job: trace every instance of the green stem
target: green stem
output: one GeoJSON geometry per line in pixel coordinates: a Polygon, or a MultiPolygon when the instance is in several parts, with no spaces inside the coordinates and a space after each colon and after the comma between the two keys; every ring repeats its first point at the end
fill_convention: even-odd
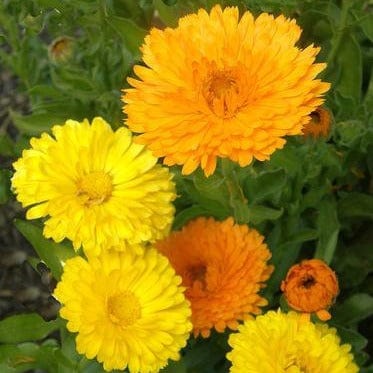
{"type": "Polygon", "coordinates": [[[344,34],[345,34],[348,16],[349,10],[352,4],[352,0],[343,0],[342,4],[341,15],[339,24],[335,39],[327,59],[327,64],[330,68],[336,56],[342,42],[344,34]]]}
{"type": "Polygon", "coordinates": [[[247,223],[249,214],[248,204],[241,187],[235,170],[235,164],[225,157],[221,161],[221,169],[223,177],[229,193],[229,205],[233,211],[233,215],[237,223],[247,223]]]}

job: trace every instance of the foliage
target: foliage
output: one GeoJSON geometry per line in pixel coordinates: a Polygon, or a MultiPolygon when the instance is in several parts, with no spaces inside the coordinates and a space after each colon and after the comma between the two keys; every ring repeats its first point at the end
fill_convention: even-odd
{"type": "MultiPolygon", "coordinates": [[[[273,253],[272,262],[276,269],[263,293],[269,301],[268,308],[275,309],[283,302],[279,290],[280,284],[290,266],[300,259],[314,257],[324,259],[338,274],[341,290],[335,306],[331,311],[333,318],[330,323],[336,327],[343,340],[351,344],[357,361],[363,372],[373,372],[372,346],[367,344],[373,333],[370,325],[373,318],[373,233],[373,68],[373,3],[369,0],[223,0],[221,4],[238,6],[256,13],[264,11],[295,17],[304,30],[301,45],[313,43],[322,47],[319,59],[328,63],[323,79],[333,83],[325,104],[334,113],[334,122],[328,139],[293,138],[267,162],[256,162],[245,169],[225,161],[220,162],[214,175],[206,179],[200,171],[183,178],[178,168],[173,168],[179,197],[175,202],[177,211],[173,229],[179,229],[189,220],[202,215],[223,219],[231,215],[238,222],[256,227],[264,236],[273,253]]],[[[120,96],[134,63],[139,62],[141,41],[151,27],[175,26],[179,17],[201,7],[210,8],[218,1],[204,0],[115,0],[63,0],[5,0],[0,3],[0,64],[18,77],[18,90],[28,97],[29,111],[26,115],[10,110],[8,114],[16,127],[16,134],[8,132],[0,125],[0,160],[5,161],[0,170],[0,205],[15,203],[10,188],[11,168],[8,160],[15,160],[28,145],[28,139],[71,117],[80,120],[100,115],[117,127],[123,124],[120,96]],[[71,52],[68,56],[53,56],[52,42],[64,35],[72,39],[71,52]]],[[[52,372],[102,372],[101,366],[78,355],[75,351],[73,336],[67,333],[61,320],[46,322],[34,314],[9,317],[0,322],[0,371],[12,373],[37,368],[52,372]],[[51,339],[44,339],[58,328],[61,335],[52,334],[51,339]]],[[[191,339],[180,362],[165,368],[164,372],[225,372],[229,368],[224,356],[227,349],[227,334],[215,335],[209,340],[191,339]]],[[[40,228],[33,223],[19,220],[14,222],[58,280],[62,272],[61,262],[74,254],[68,243],[57,244],[43,238],[40,228]]]]}

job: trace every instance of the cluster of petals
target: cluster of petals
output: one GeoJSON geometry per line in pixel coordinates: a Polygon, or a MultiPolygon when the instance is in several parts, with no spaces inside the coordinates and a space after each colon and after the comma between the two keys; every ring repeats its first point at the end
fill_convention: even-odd
{"type": "Polygon", "coordinates": [[[291,267],[288,272],[285,279],[281,284],[281,288],[288,303],[293,309],[307,314],[315,313],[322,320],[328,320],[331,316],[327,310],[333,303],[338,294],[339,290],[338,280],[335,273],[326,263],[319,259],[312,259],[310,260],[303,260],[302,262],[291,267]]]}
{"type": "Polygon", "coordinates": [[[243,166],[249,165],[254,158],[262,161],[269,159],[270,155],[285,144],[284,136],[301,134],[303,125],[310,121],[309,114],[324,102],[322,96],[329,88],[329,84],[315,78],[327,65],[314,62],[320,49],[311,45],[303,49],[296,46],[302,31],[294,20],[288,19],[281,15],[276,18],[264,12],[256,18],[247,10],[240,19],[238,7],[222,8],[217,4],[208,14],[204,9],[179,19],[178,27],[161,30],[153,28],[142,46],[143,60],[146,66],[135,66],[134,71],[138,78],[127,78],[131,88],[123,90],[124,111],[128,117],[126,123],[131,130],[142,134],[135,140],[147,145],[156,157],[163,157],[166,165],[182,165],[183,174],[189,174],[200,166],[208,176],[214,172],[218,157],[229,158],[243,166]]]}
{"type": "Polygon", "coordinates": [[[186,296],[191,303],[192,313],[193,332],[196,337],[200,334],[204,337],[209,337],[212,328],[219,332],[223,332],[226,328],[237,329],[238,321],[246,319],[262,312],[260,307],[267,305],[267,301],[259,294],[273,270],[273,266],[267,264],[271,254],[261,235],[255,230],[245,225],[234,224],[233,218],[229,218],[222,222],[209,218],[201,217],[190,222],[180,231],[174,232],[168,237],[155,244],[159,251],[168,257],[176,272],[183,278],[183,284],[186,288],[186,296]]]}
{"type": "Polygon", "coordinates": [[[228,342],[232,349],[227,355],[232,364],[230,371],[232,373],[254,372],[263,373],[307,372],[338,373],[357,373],[359,370],[350,352],[351,346],[347,344],[341,344],[335,329],[323,324],[314,324],[295,312],[286,313],[270,311],[254,320],[247,320],[239,328],[239,332],[231,334],[228,342]]]}
{"type": "Polygon", "coordinates": [[[18,199],[24,207],[30,207],[25,216],[29,219],[47,217],[44,228],[44,235],[59,242],[66,238],[71,240],[76,250],[82,245],[88,255],[98,255],[102,247],[124,248],[126,243],[139,250],[141,244],[159,239],[168,234],[174,213],[174,208],[172,202],[175,197],[175,187],[168,169],[157,164],[157,160],[144,146],[134,143],[130,131],[123,127],[114,132],[102,118],[97,117],[90,123],[86,120],[79,122],[70,119],[63,126],[57,125],[52,128],[52,136],[44,132],[40,138],[31,138],[31,149],[24,150],[21,158],[14,163],[15,173],[12,179],[12,185],[18,199]]]}
{"type": "Polygon", "coordinates": [[[192,326],[190,319],[191,312],[189,303],[185,298],[180,276],[176,275],[168,260],[154,249],[149,248],[140,255],[128,250],[122,252],[105,250],[98,256],[90,257],[88,261],[78,256],[66,262],[62,279],[55,290],[54,295],[63,305],[60,311],[60,316],[67,320],[67,330],[77,334],[76,341],[77,351],[90,359],[95,358],[103,364],[105,370],[122,369],[128,368],[131,373],[144,372],[157,372],[166,365],[169,359],[178,360],[180,356],[179,350],[186,345],[192,326]]]}

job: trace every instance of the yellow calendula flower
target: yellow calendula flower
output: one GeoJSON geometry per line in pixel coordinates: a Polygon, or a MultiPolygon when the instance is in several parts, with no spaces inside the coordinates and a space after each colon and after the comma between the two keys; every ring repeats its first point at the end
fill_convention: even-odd
{"type": "Polygon", "coordinates": [[[286,373],[310,372],[345,373],[355,373],[359,371],[350,352],[351,346],[347,344],[340,345],[340,340],[334,328],[330,328],[324,324],[314,324],[295,312],[286,313],[270,311],[264,315],[259,316],[254,320],[248,320],[239,327],[239,332],[230,335],[228,344],[233,348],[226,356],[233,363],[229,372],[236,373],[286,373]]]}
{"type": "Polygon", "coordinates": [[[166,258],[153,249],[148,249],[138,256],[130,250],[123,252],[103,251],[100,256],[92,257],[87,261],[80,257],[71,258],[66,262],[63,275],[55,290],[54,295],[62,304],[60,315],[68,321],[67,326],[68,330],[77,334],[76,341],[77,351],[90,359],[97,358],[103,365],[105,370],[122,369],[128,368],[131,373],[144,372],[157,372],[166,365],[169,359],[178,360],[180,349],[185,346],[192,327],[190,320],[191,311],[190,306],[183,293],[185,289],[180,286],[181,278],[177,276],[166,258]]]}
{"type": "Polygon", "coordinates": [[[183,165],[183,174],[189,174],[200,166],[208,176],[215,171],[217,157],[228,158],[245,167],[255,158],[262,161],[269,159],[270,155],[285,144],[284,136],[301,134],[303,125],[309,122],[311,113],[323,102],[322,96],[329,88],[329,84],[315,78],[326,67],[325,63],[314,63],[320,49],[311,45],[302,50],[296,44],[300,38],[301,30],[294,20],[288,19],[281,15],[277,17],[264,13],[255,19],[247,10],[240,19],[237,6],[223,9],[217,4],[208,14],[204,9],[180,19],[178,27],[161,30],[154,28],[146,38],[142,50],[145,66],[135,66],[134,71],[139,79],[127,78],[132,88],[124,89],[124,112],[128,115],[127,124],[131,130],[140,133],[138,141],[149,146],[155,156],[163,157],[166,165],[183,165]]]}
{"type": "Polygon", "coordinates": [[[66,238],[70,239],[77,250],[82,244],[86,254],[98,255],[102,247],[110,247],[125,248],[126,243],[139,247],[143,242],[152,242],[167,235],[173,218],[174,210],[172,201],[175,197],[174,184],[168,169],[157,165],[157,159],[141,145],[132,143],[132,135],[128,129],[121,128],[115,132],[102,118],[94,118],[91,125],[87,120],[80,122],[69,120],[62,126],[53,126],[51,135],[43,133],[40,138],[31,138],[31,149],[24,150],[21,158],[14,163],[15,173],[12,179],[12,185],[18,199],[24,207],[30,207],[25,216],[29,219],[47,217],[44,228],[44,235],[58,242],[66,238]]]}

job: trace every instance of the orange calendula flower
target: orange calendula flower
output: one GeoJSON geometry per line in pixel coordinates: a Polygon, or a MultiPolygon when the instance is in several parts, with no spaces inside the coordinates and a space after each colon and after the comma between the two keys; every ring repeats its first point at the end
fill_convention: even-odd
{"type": "Polygon", "coordinates": [[[331,116],[330,111],[322,107],[320,107],[313,111],[310,116],[312,118],[304,125],[303,132],[304,136],[311,136],[315,138],[323,137],[327,137],[330,131],[331,123],[331,116]]]}
{"type": "Polygon", "coordinates": [[[166,165],[183,165],[182,174],[191,174],[199,165],[208,177],[215,171],[217,157],[228,158],[246,167],[255,158],[261,161],[269,159],[270,155],[285,144],[284,136],[301,134],[303,126],[310,120],[309,114],[324,102],[322,96],[331,86],[315,77],[325,68],[326,63],[314,63],[320,49],[311,45],[303,50],[296,45],[302,31],[294,20],[288,19],[281,15],[277,17],[264,13],[255,19],[247,10],[240,19],[238,7],[221,8],[218,4],[209,13],[202,9],[179,20],[178,28],[161,30],[153,28],[142,46],[143,60],[146,66],[135,66],[134,71],[139,79],[127,78],[132,88],[124,90],[124,112],[128,115],[127,124],[130,129],[141,134],[137,141],[147,145],[156,157],[163,157],[166,165]]]}
{"type": "Polygon", "coordinates": [[[296,310],[307,314],[316,313],[320,320],[326,321],[332,317],[327,310],[333,303],[339,291],[338,281],[335,272],[325,263],[318,259],[312,259],[310,260],[305,260],[300,263],[295,265],[290,268],[284,281],[282,281],[281,288],[290,307],[296,310]]]}
{"type": "Polygon", "coordinates": [[[264,282],[268,279],[273,270],[273,266],[266,264],[272,255],[263,240],[265,239],[256,230],[248,228],[248,226],[234,224],[232,217],[220,223],[211,218],[205,218],[201,217],[189,223],[180,231],[174,232],[167,238],[155,244],[159,251],[168,257],[175,270],[183,278],[183,284],[187,289],[185,294],[191,303],[193,330],[195,337],[200,334],[204,337],[208,337],[213,327],[219,332],[223,332],[226,327],[237,330],[239,320],[244,320],[261,313],[260,307],[267,305],[267,301],[257,293],[265,286],[264,282]]]}

